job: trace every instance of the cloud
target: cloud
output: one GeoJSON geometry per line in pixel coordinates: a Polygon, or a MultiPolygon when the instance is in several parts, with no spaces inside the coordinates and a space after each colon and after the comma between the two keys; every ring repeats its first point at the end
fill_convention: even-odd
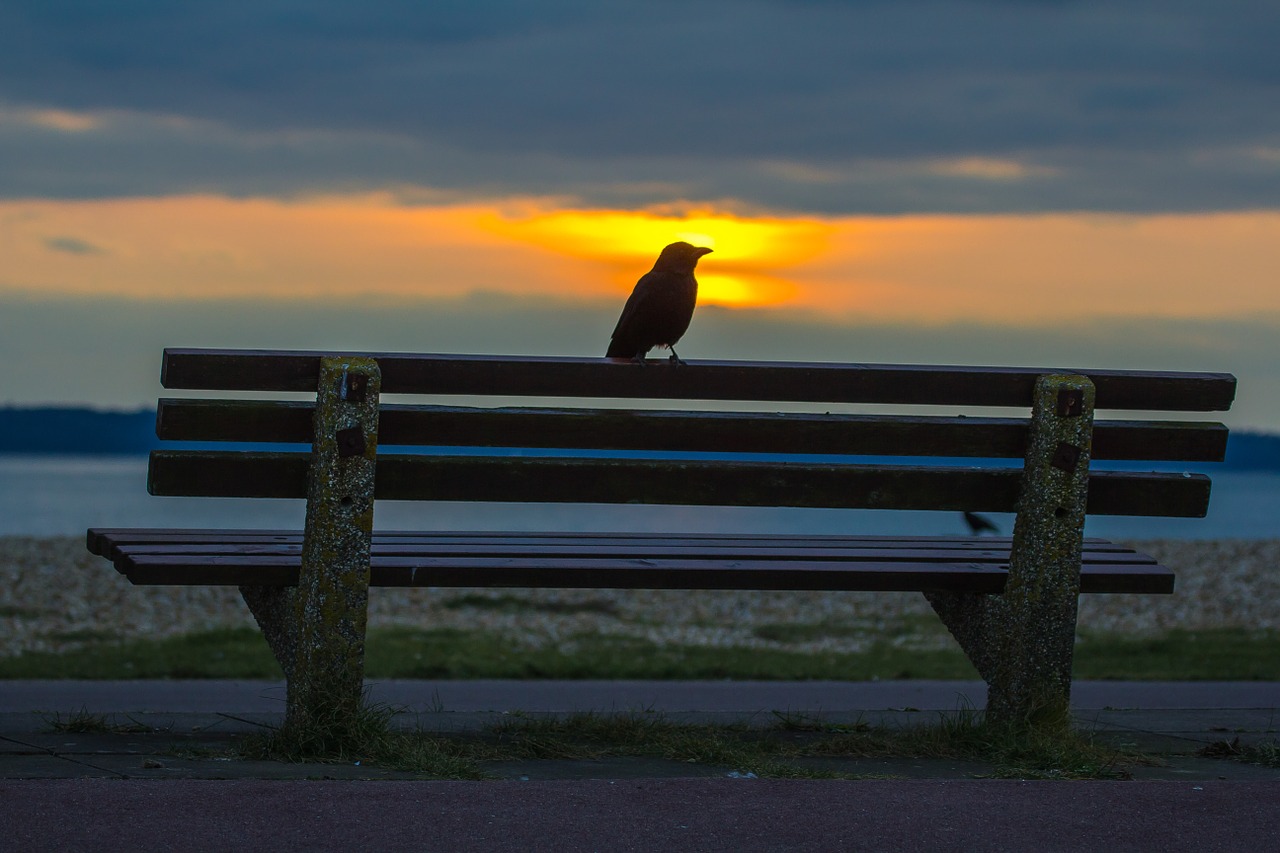
{"type": "Polygon", "coordinates": [[[1280,191],[1280,170],[1265,156],[1241,165],[1226,152],[1275,150],[1280,134],[1280,113],[1272,108],[1279,71],[1280,8],[1269,2],[1008,3],[989,0],[833,3],[798,2],[468,3],[358,5],[290,0],[186,4],[139,0],[106,15],[90,2],[8,3],[0,25],[0,101],[28,116],[26,124],[0,121],[0,165],[0,194],[71,196],[202,191],[291,193],[341,186],[363,189],[413,186],[485,194],[569,194],[593,204],[641,204],[684,199],[733,199],[744,205],[833,212],[1224,209],[1270,205],[1280,191]]]}
{"type": "Polygon", "coordinates": [[[86,201],[0,200],[0,256],[5,258],[3,290],[158,299],[301,298],[430,299],[488,290],[571,299],[623,298],[664,244],[681,239],[716,249],[699,267],[701,303],[802,308],[865,321],[942,323],[977,318],[1000,323],[1081,322],[1099,316],[1226,316],[1280,310],[1273,272],[1280,267],[1280,210],[1150,216],[1087,214],[854,217],[748,216],[714,208],[678,207],[650,211],[569,208],[553,199],[518,197],[484,203],[439,201],[409,193],[241,199],[207,195],[86,201]],[[98,252],[89,276],[83,256],[98,252]]]}
{"type": "Polygon", "coordinates": [[[100,118],[89,113],[58,109],[25,109],[0,107],[0,128],[11,127],[28,127],[55,131],[61,133],[81,133],[99,128],[101,124],[100,118]]]}
{"type": "Polygon", "coordinates": [[[1013,181],[1036,177],[1047,177],[1057,174],[1056,169],[1040,166],[1028,165],[1016,160],[982,157],[963,157],[934,161],[926,168],[930,172],[938,175],[996,181],[1013,181]]]}
{"type": "Polygon", "coordinates": [[[43,244],[48,250],[74,255],[96,255],[105,254],[106,250],[99,246],[79,238],[68,236],[58,236],[44,239],[43,244]]]}

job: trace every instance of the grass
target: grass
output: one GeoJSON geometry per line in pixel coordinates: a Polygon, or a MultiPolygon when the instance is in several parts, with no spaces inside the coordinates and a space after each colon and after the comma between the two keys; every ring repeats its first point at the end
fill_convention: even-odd
{"type": "Polygon", "coordinates": [[[1273,768],[1280,768],[1280,741],[1275,741],[1257,744],[1241,744],[1238,737],[1230,741],[1224,740],[1211,744],[1200,750],[1200,754],[1212,758],[1227,758],[1273,768]]]}
{"type": "Polygon", "coordinates": [[[286,726],[246,737],[238,746],[238,754],[243,758],[289,762],[350,763],[414,772],[425,776],[454,779],[480,779],[486,776],[460,746],[447,739],[394,731],[389,723],[399,710],[387,705],[363,703],[351,726],[341,726],[337,720],[312,720],[309,726],[286,726]]]}
{"type": "Polygon", "coordinates": [[[78,640],[79,646],[64,652],[29,652],[12,658],[0,658],[0,678],[150,679],[161,678],[281,678],[282,674],[260,633],[254,629],[217,629],[161,639],[143,639],[120,642],[98,638],[78,640]]]}
{"type": "Polygon", "coordinates": [[[1084,634],[1077,646],[1075,672],[1076,678],[1127,678],[1157,680],[1280,680],[1280,631],[1226,628],[1200,631],[1174,630],[1158,636],[1143,638],[1084,634]]]}
{"type": "Polygon", "coordinates": [[[470,593],[455,596],[443,602],[442,606],[448,610],[473,609],[511,613],[532,612],[540,612],[567,615],[585,613],[615,615],[618,610],[616,603],[606,599],[591,599],[583,601],[542,601],[511,594],[494,594],[470,593]]]}
{"type": "MultiPolygon", "coordinates": [[[[640,639],[593,634],[573,637],[553,647],[527,649],[496,633],[450,629],[426,630],[396,627],[370,631],[365,672],[370,678],[757,679],[975,679],[977,675],[958,648],[916,648],[876,638],[862,652],[806,652],[772,649],[659,645],[640,639]]],[[[62,652],[32,652],[0,660],[0,678],[146,678],[282,678],[282,674],[257,630],[245,628],[212,630],[163,639],[118,642],[95,636],[80,637],[77,648],[62,652]]],[[[1150,639],[1085,633],[1076,646],[1075,677],[1085,679],[1190,680],[1280,680],[1280,630],[1219,629],[1208,631],[1172,631],[1150,639]]],[[[799,626],[792,636],[810,636],[834,626],[799,626]]]]}
{"type": "Polygon", "coordinates": [[[773,649],[662,645],[638,638],[590,634],[574,636],[554,646],[533,649],[523,648],[498,635],[448,629],[431,631],[397,628],[371,634],[368,645],[368,671],[381,677],[430,678],[513,678],[696,679],[835,679],[976,677],[962,655],[951,650],[910,653],[881,642],[865,653],[803,652],[773,649]]]}
{"type": "Polygon", "coordinates": [[[120,734],[150,732],[155,731],[152,727],[131,720],[127,723],[120,723],[113,720],[105,714],[90,712],[84,706],[80,710],[71,712],[65,715],[56,712],[43,718],[48,731],[59,733],[98,734],[120,734]]]}
{"type": "Polygon", "coordinates": [[[296,762],[351,763],[438,778],[477,779],[489,777],[485,765],[497,761],[546,760],[596,760],[625,757],[659,759],[763,778],[856,778],[859,774],[831,768],[832,759],[959,759],[982,763],[993,777],[1063,779],[1128,778],[1128,767],[1145,760],[1072,733],[1050,733],[986,726],[977,713],[965,709],[943,717],[938,724],[901,729],[816,725],[785,717],[771,728],[681,724],[655,713],[581,714],[555,719],[518,718],[480,734],[443,735],[395,730],[389,725],[396,712],[385,706],[365,707],[349,733],[335,740],[324,726],[302,734],[282,728],[246,739],[239,748],[239,757],[296,762]]]}

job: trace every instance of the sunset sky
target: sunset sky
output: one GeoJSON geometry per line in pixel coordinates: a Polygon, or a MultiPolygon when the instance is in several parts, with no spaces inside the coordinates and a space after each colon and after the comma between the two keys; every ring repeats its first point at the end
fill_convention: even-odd
{"type": "Polygon", "coordinates": [[[665,244],[681,238],[715,249],[700,263],[701,306],[679,351],[683,357],[1026,365],[1233,371],[1242,381],[1229,424],[1280,432],[1280,3],[1009,0],[570,2],[364,2],[238,0],[204,3],[19,0],[0,6],[0,351],[8,367],[0,404],[82,403],[126,409],[155,402],[162,346],[242,346],[601,356],[627,292],[665,244]]]}

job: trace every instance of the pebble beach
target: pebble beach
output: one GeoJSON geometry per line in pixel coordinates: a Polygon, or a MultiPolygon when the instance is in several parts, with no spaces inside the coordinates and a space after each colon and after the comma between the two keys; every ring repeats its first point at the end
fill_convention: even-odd
{"type": "MultiPolygon", "coordinates": [[[[370,627],[393,625],[494,631],[525,647],[569,643],[590,634],[623,635],[659,642],[720,647],[764,647],[806,651],[856,651],[877,638],[924,646],[951,642],[940,630],[928,604],[919,593],[857,593],[708,591],[372,589],[370,607],[370,627]],[[794,624],[838,626],[840,630],[811,632],[802,640],[771,639],[769,627],[794,624]]],[[[133,587],[106,561],[87,552],[81,537],[0,537],[0,657],[35,651],[65,650],[105,638],[155,638],[218,627],[255,625],[236,588],[133,587]]],[[[1170,596],[1086,595],[1081,598],[1079,624],[1082,631],[1150,635],[1177,628],[1193,630],[1223,627],[1280,628],[1280,539],[1260,540],[1159,540],[1128,543],[1176,571],[1177,591],[1170,596]]]]}

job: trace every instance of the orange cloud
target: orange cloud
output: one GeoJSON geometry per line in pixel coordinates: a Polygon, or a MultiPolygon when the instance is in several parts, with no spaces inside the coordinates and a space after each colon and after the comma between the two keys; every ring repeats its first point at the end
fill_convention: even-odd
{"type": "Polygon", "coordinates": [[[1275,285],[1280,266],[1280,211],[1145,216],[1082,214],[979,216],[920,216],[841,220],[841,233],[858,233],[860,241],[832,240],[832,251],[794,274],[806,301],[872,319],[939,323],[960,320],[991,320],[1007,323],[1065,323],[1092,316],[1226,317],[1280,312],[1280,288],[1275,285]]]}
{"type": "Polygon", "coordinates": [[[0,254],[7,262],[2,288],[79,295],[110,295],[149,299],[255,297],[275,299],[378,298],[410,299],[460,295],[476,290],[558,289],[557,274],[538,253],[473,226],[481,210],[462,207],[401,206],[384,196],[321,198],[293,201],[195,196],[62,202],[44,200],[0,203],[0,254]],[[97,248],[94,257],[56,250],[71,239],[97,248]]]}
{"type": "Polygon", "coordinates": [[[715,249],[699,266],[702,302],[735,306],[796,308],[838,320],[928,323],[980,320],[1007,323],[1072,323],[1093,316],[1280,316],[1280,213],[1271,211],[1155,216],[1060,214],[1038,216],[746,217],[708,209],[686,213],[565,209],[546,199],[465,204],[403,203],[386,194],[283,200],[201,196],[83,201],[0,201],[0,292],[171,299],[215,298],[421,300],[485,291],[620,303],[663,245],[680,238],[715,249]]]}
{"type": "Polygon", "coordinates": [[[102,127],[103,120],[99,115],[85,112],[75,112],[57,109],[31,109],[0,107],[0,125],[8,124],[23,125],[66,133],[82,133],[102,127]]]}
{"type": "Polygon", "coordinates": [[[681,240],[715,250],[698,268],[700,302],[736,306],[771,306],[795,300],[796,286],[785,277],[785,271],[821,255],[834,229],[830,224],[812,219],[746,218],[708,211],[673,216],[641,211],[550,210],[518,215],[504,215],[496,211],[480,218],[479,225],[486,230],[512,240],[535,245],[549,252],[598,262],[607,267],[615,288],[626,293],[666,244],[681,240]]]}

